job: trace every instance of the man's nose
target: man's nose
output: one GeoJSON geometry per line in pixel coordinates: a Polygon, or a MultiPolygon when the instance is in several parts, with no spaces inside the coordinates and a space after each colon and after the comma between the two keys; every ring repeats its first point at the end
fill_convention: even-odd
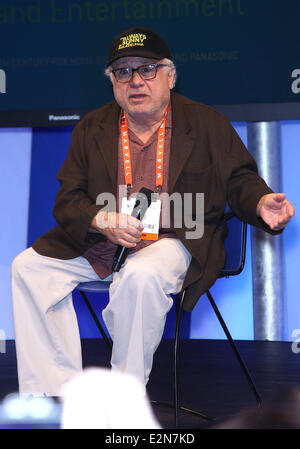
{"type": "Polygon", "coordinates": [[[130,84],[135,85],[139,85],[144,84],[144,81],[137,71],[134,71],[131,78],[130,83],[130,84]]]}

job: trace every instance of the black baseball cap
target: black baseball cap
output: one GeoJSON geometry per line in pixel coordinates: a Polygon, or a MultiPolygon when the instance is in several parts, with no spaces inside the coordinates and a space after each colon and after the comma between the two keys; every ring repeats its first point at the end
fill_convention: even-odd
{"type": "Polygon", "coordinates": [[[118,35],[113,41],[110,47],[108,61],[106,66],[109,66],[111,63],[120,58],[130,56],[137,56],[154,59],[162,59],[166,58],[173,60],[172,55],[166,43],[154,30],[143,27],[134,27],[136,28],[131,28],[118,35]]]}

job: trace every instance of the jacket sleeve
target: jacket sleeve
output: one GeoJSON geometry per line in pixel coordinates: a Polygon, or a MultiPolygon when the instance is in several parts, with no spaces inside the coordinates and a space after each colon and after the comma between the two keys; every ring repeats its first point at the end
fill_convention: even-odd
{"type": "MultiPolygon", "coordinates": [[[[101,207],[95,203],[93,199],[89,197],[88,190],[88,163],[85,143],[84,130],[82,124],[78,124],[74,129],[71,136],[71,144],[66,159],[60,169],[57,176],[60,186],[56,199],[53,211],[53,215],[58,223],[71,238],[82,245],[89,243],[91,221],[97,213],[101,207]]],[[[102,239],[102,235],[97,233],[97,240],[102,239]]]]}
{"type": "Polygon", "coordinates": [[[278,234],[278,231],[272,231],[270,228],[256,213],[257,204],[262,196],[273,192],[262,178],[258,174],[257,164],[254,159],[250,154],[233,128],[232,127],[229,151],[227,156],[230,169],[230,174],[227,187],[227,200],[229,205],[232,210],[241,220],[245,221],[251,225],[259,227],[272,234],[278,234]]]}

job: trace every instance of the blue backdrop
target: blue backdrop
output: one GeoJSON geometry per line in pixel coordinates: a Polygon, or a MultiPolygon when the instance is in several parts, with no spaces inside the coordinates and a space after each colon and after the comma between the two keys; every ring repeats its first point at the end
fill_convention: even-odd
{"type": "MultiPolygon", "coordinates": [[[[57,170],[65,156],[69,143],[70,129],[20,129],[0,129],[0,165],[2,169],[0,180],[0,189],[2,193],[0,232],[1,255],[0,260],[0,327],[1,335],[5,334],[7,338],[14,338],[13,321],[10,285],[10,264],[19,252],[23,250],[41,233],[49,229],[55,223],[51,213],[58,184],[55,178],[57,170]]],[[[300,146],[300,121],[281,122],[282,144],[282,156],[283,190],[296,208],[296,215],[284,233],[286,277],[285,303],[288,316],[288,338],[292,337],[292,332],[300,328],[299,297],[299,286],[300,220],[299,216],[300,202],[299,192],[300,188],[299,168],[300,160],[299,150],[300,146]]],[[[219,280],[211,290],[229,328],[235,339],[253,339],[251,255],[250,235],[248,234],[246,266],[242,274],[234,278],[219,280]]],[[[196,306],[191,316],[191,338],[204,338],[223,339],[224,335],[208,303],[207,299],[203,296],[196,306]]],[[[94,325],[84,306],[80,301],[79,322],[83,337],[95,335],[94,325]]],[[[235,128],[243,140],[247,145],[246,123],[234,123],[235,128]]],[[[170,335],[175,319],[171,313],[166,335],[170,335]]],[[[75,306],[79,302],[75,297],[75,306]]]]}

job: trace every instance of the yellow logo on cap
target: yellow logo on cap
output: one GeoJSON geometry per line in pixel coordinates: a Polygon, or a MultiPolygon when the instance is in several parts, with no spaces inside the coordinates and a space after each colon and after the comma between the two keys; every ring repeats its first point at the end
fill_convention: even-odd
{"type": "Polygon", "coordinates": [[[139,33],[135,33],[137,34],[131,34],[125,37],[121,37],[120,40],[121,40],[121,44],[119,44],[118,50],[121,50],[125,48],[137,46],[142,46],[144,45],[143,41],[147,38],[145,34],[139,33]]]}

